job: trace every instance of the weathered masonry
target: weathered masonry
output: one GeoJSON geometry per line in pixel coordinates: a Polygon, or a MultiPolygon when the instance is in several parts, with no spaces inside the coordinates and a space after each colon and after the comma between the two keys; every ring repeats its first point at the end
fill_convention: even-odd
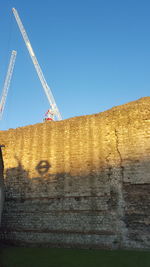
{"type": "Polygon", "coordinates": [[[0,226],[1,224],[1,217],[3,209],[4,199],[4,180],[3,173],[4,167],[2,155],[1,145],[0,147],[0,226]]]}
{"type": "Polygon", "coordinates": [[[0,144],[6,145],[3,149],[4,173],[6,193],[0,238],[8,242],[23,244],[74,247],[133,248],[150,248],[150,97],[146,97],[136,101],[113,108],[105,112],[94,115],[72,118],[64,121],[45,123],[0,132],[0,144]]]}

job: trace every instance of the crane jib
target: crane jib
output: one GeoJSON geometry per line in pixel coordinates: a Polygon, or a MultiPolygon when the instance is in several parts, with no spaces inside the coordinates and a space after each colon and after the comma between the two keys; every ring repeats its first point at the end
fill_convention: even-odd
{"type": "Polygon", "coordinates": [[[50,88],[47,84],[40,66],[34,52],[28,37],[24,27],[22,23],[18,13],[16,9],[14,8],[12,8],[12,10],[19,28],[25,43],[28,50],[33,63],[39,78],[46,95],[52,110],[53,110],[54,113],[57,120],[62,120],[62,119],[61,115],[57,106],[54,98],[50,88]]]}

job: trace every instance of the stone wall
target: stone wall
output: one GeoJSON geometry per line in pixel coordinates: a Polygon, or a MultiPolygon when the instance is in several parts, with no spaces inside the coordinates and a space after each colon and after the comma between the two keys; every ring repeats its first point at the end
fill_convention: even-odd
{"type": "Polygon", "coordinates": [[[58,122],[47,122],[30,126],[0,132],[0,143],[5,145],[3,152],[5,176],[6,196],[1,233],[1,239],[10,242],[23,244],[67,247],[130,248],[150,248],[150,122],[150,96],[136,101],[120,106],[99,114],[73,118],[58,122]]]}
{"type": "Polygon", "coordinates": [[[3,173],[4,167],[2,155],[1,145],[0,147],[0,226],[1,224],[1,217],[3,209],[4,201],[4,180],[3,173]]]}

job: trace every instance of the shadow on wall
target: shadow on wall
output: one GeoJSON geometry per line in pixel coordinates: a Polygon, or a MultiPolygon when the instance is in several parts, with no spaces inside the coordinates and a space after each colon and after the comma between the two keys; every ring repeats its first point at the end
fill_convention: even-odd
{"type": "MultiPolygon", "coordinates": [[[[24,199],[29,198],[52,197],[54,196],[61,197],[65,196],[66,193],[71,194],[77,198],[81,195],[87,195],[93,197],[100,195],[104,195],[111,191],[109,190],[103,190],[100,194],[101,187],[110,187],[111,179],[110,171],[110,167],[102,170],[99,174],[92,172],[88,175],[84,176],[73,176],[69,173],[59,173],[51,174],[51,163],[47,160],[42,160],[34,167],[37,172],[37,176],[32,178],[29,176],[29,172],[25,170],[20,160],[15,156],[16,161],[17,159],[18,166],[14,168],[7,169],[5,173],[6,195],[6,199],[11,199],[11,198],[15,199],[20,198],[24,199]]],[[[90,205],[91,209],[97,209],[97,202],[93,199],[90,205]]]]}
{"type": "Polygon", "coordinates": [[[15,159],[16,159],[18,163],[18,166],[13,168],[8,169],[7,168],[5,177],[6,191],[6,198],[11,198],[9,197],[18,198],[25,198],[26,195],[31,194],[32,194],[32,189],[34,189],[34,195],[35,193],[37,194],[39,190],[42,191],[42,187],[41,187],[44,183],[44,179],[50,178],[50,174],[48,175],[47,175],[51,167],[50,163],[46,160],[41,160],[37,165],[35,168],[38,174],[37,177],[31,178],[29,177],[29,173],[23,167],[20,160],[15,155],[15,159]],[[36,188],[39,185],[39,189],[38,191],[35,187],[37,184],[36,188]]]}
{"type": "MultiPolygon", "coordinates": [[[[34,167],[37,172],[37,176],[32,178],[29,177],[29,172],[25,170],[20,160],[16,157],[14,158],[18,161],[18,166],[14,168],[7,169],[5,175],[6,195],[6,199],[13,198],[19,198],[36,197],[59,196],[63,196],[67,193],[75,194],[77,199],[83,192],[83,196],[88,190],[88,195],[92,196],[103,195],[110,193],[114,207],[116,204],[117,198],[116,193],[118,187],[116,181],[117,176],[118,184],[122,183],[122,190],[127,189],[129,192],[132,184],[133,184],[135,189],[145,184],[149,193],[150,183],[148,180],[149,174],[146,168],[148,165],[148,170],[150,165],[149,161],[140,161],[136,163],[138,165],[132,164],[122,167],[123,166],[108,166],[105,170],[101,170],[98,174],[93,172],[86,176],[73,176],[69,173],[61,173],[51,174],[51,163],[47,160],[42,160],[34,167]],[[140,176],[140,179],[134,180],[135,176],[140,176]],[[146,182],[144,184],[144,176],[147,176],[146,182]]],[[[97,205],[93,198],[93,200],[91,204],[91,208],[94,209],[97,205]]],[[[150,194],[149,194],[148,199],[150,199],[150,194]]],[[[126,199],[126,194],[124,196],[126,199]]]]}
{"type": "MultiPolygon", "coordinates": [[[[18,240],[22,238],[25,240],[29,235],[33,243],[34,242],[50,242],[58,245],[63,242],[67,246],[68,242],[82,245],[85,241],[85,246],[89,247],[91,243],[94,246],[103,246],[105,234],[107,240],[110,235],[110,242],[107,242],[106,246],[108,246],[112,239],[116,239],[116,235],[115,231],[116,225],[116,220],[114,215],[111,216],[110,211],[115,210],[117,205],[117,199],[115,202],[111,203],[112,196],[109,188],[110,186],[110,170],[103,171],[97,175],[92,173],[87,176],[72,176],[68,173],[62,173],[52,174],[51,171],[52,165],[46,160],[41,160],[35,167],[38,177],[30,178],[28,171],[25,170],[20,160],[16,157],[17,163],[17,167],[6,170],[6,175],[5,179],[6,187],[6,201],[3,216],[1,232],[3,240],[18,240]],[[100,244],[97,244],[96,234],[100,240],[100,244]],[[113,227],[109,226],[108,221],[113,222],[113,227]],[[104,190],[100,190],[102,186],[104,190]],[[33,242],[33,234],[35,236],[33,242]]],[[[115,194],[116,200],[117,198],[117,194],[115,194]]]]}
{"type": "Polygon", "coordinates": [[[4,166],[3,162],[2,153],[1,147],[2,147],[4,146],[0,146],[0,226],[1,224],[1,218],[4,202],[4,183],[3,174],[4,166]]]}
{"type": "MultiPolygon", "coordinates": [[[[7,169],[5,177],[6,191],[6,203],[10,202],[15,203],[15,202],[36,201],[40,203],[42,201],[49,201],[50,199],[59,200],[60,203],[62,203],[61,208],[62,210],[66,209],[66,205],[68,210],[90,211],[89,210],[97,212],[104,211],[107,209],[115,209],[117,205],[117,195],[114,188],[110,188],[111,181],[110,168],[102,171],[98,174],[91,173],[86,176],[73,176],[69,173],[61,173],[51,174],[51,169],[52,167],[48,160],[42,160],[34,167],[37,172],[37,177],[30,178],[29,173],[23,167],[20,160],[16,157],[14,158],[18,161],[18,166],[14,168],[7,169]],[[66,200],[68,204],[64,204],[66,200]],[[74,200],[75,204],[72,204],[74,200]],[[82,201],[84,202],[82,207],[82,201]]],[[[89,217],[92,230],[95,222],[93,216],[89,217]]]]}
{"type": "MultiPolygon", "coordinates": [[[[45,160],[41,160],[35,167],[38,176],[30,179],[28,171],[23,168],[20,160],[16,157],[18,163],[17,167],[6,170],[6,176],[5,180],[6,186],[6,205],[4,211],[3,225],[9,233],[14,226],[15,231],[20,231],[28,233],[41,232],[50,233],[54,233],[62,231],[63,235],[67,231],[68,235],[74,234],[78,232],[82,234],[86,232],[90,235],[90,239],[93,245],[96,239],[95,234],[101,235],[114,233],[114,237],[118,229],[118,224],[117,220],[122,220],[128,230],[128,238],[136,242],[147,245],[142,246],[149,247],[150,242],[149,237],[150,227],[149,223],[150,197],[150,183],[143,183],[141,175],[141,182],[134,183],[130,178],[135,176],[138,172],[138,166],[136,169],[134,164],[122,167],[110,166],[97,174],[91,173],[87,176],[72,176],[68,173],[63,173],[51,174],[51,165],[49,161],[45,160]],[[119,210],[120,200],[124,199],[123,207],[124,211],[122,215],[119,210]],[[117,176],[118,184],[115,181],[117,176]],[[128,175],[126,180],[123,179],[128,175]],[[11,217],[10,222],[7,220],[11,217]],[[119,197],[122,193],[122,198],[119,197]],[[31,225],[28,229],[28,224],[31,225]]],[[[143,166],[149,166],[149,162],[144,161],[140,163],[139,173],[144,170],[143,166]]]]}

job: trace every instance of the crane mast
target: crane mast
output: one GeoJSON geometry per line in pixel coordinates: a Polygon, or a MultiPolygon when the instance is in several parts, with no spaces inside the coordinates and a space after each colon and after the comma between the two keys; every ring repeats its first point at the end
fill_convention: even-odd
{"type": "Polygon", "coordinates": [[[11,55],[8,68],[6,76],[4,83],[3,90],[2,89],[2,94],[0,102],[0,119],[2,119],[3,111],[4,111],[4,107],[5,105],[8,92],[8,91],[10,84],[13,72],[15,61],[17,53],[14,49],[11,54],[11,55]]]}
{"type": "Polygon", "coordinates": [[[58,120],[62,120],[62,119],[61,115],[57,106],[54,98],[50,88],[47,83],[44,76],[40,66],[34,52],[28,37],[24,27],[16,9],[14,7],[12,10],[19,28],[25,43],[31,58],[37,73],[44,90],[47,97],[53,113],[55,118],[58,120]]]}

